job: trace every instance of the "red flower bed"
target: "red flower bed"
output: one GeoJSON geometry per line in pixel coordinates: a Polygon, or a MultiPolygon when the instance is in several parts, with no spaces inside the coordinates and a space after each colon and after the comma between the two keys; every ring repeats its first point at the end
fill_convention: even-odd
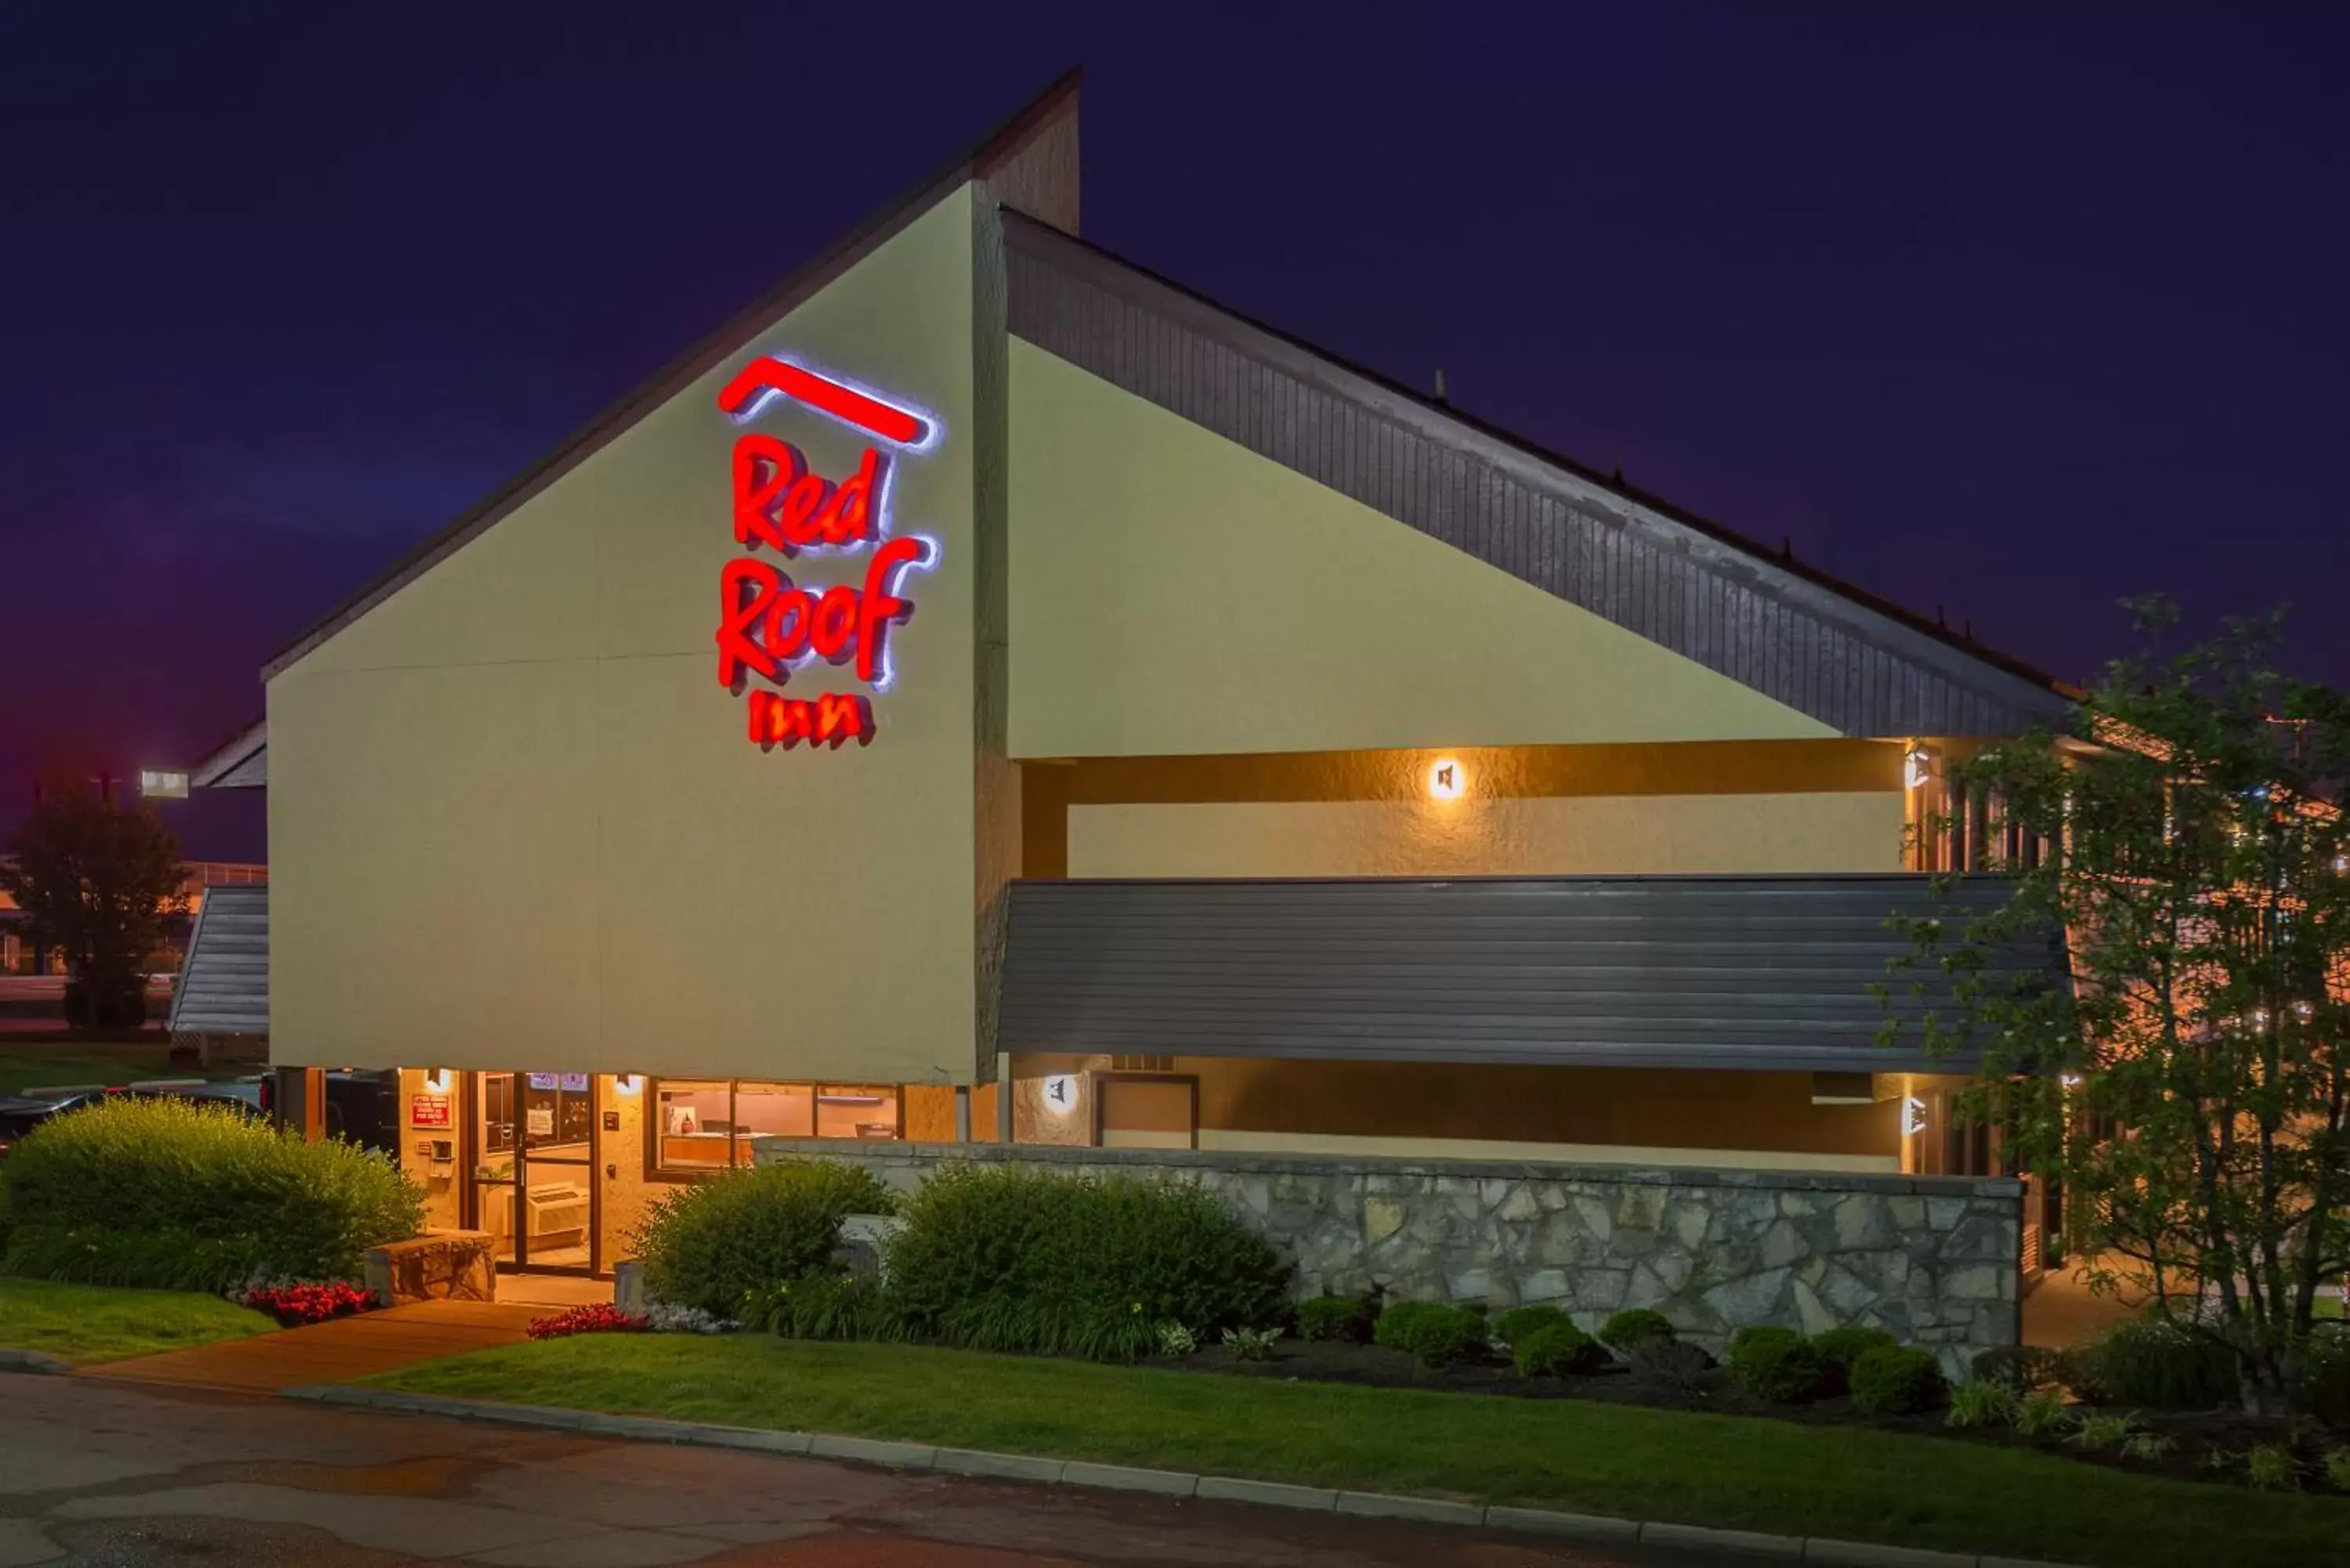
{"type": "Polygon", "coordinates": [[[644,1317],[625,1313],[610,1303],[598,1303],[573,1308],[553,1316],[532,1320],[525,1332],[532,1340],[550,1339],[593,1333],[645,1333],[649,1324],[644,1317]]]}
{"type": "Polygon", "coordinates": [[[380,1304],[373,1292],[341,1282],[258,1288],[244,1293],[241,1303],[254,1309],[272,1314],[282,1326],[290,1327],[314,1324],[372,1310],[380,1304]]]}

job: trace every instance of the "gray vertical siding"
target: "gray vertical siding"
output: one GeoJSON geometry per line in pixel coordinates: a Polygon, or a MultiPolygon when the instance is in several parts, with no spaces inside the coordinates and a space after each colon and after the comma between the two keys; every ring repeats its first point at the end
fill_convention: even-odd
{"type": "MultiPolygon", "coordinates": [[[[1910,944],[1887,923],[1895,912],[1959,920],[1999,906],[2009,886],[1994,877],[1967,877],[1946,902],[1924,876],[1876,876],[1018,882],[1013,886],[1000,1041],[1014,1050],[1805,1071],[1968,1070],[1973,1059],[1927,1057],[1914,1030],[1896,1047],[1876,1044],[1886,1009],[1867,990],[1910,944]]],[[[2060,954],[2054,940],[2002,956],[2003,972],[2054,981],[2060,954]]],[[[1910,1000],[1906,973],[1892,987],[1904,1020],[1950,1003],[1946,977],[1920,972],[1929,994],[1910,1000]]]]}
{"type": "Polygon", "coordinates": [[[1937,635],[1851,589],[1822,580],[1715,529],[1638,501],[1575,469],[1237,317],[1042,223],[1005,214],[1013,334],[1309,478],[1799,710],[1850,736],[2002,735],[2065,722],[2072,704],[2019,666],[1937,635]]]}
{"type": "Polygon", "coordinates": [[[173,1033],[267,1035],[269,1024],[269,889],[265,884],[211,887],[205,892],[180,976],[175,983],[168,1026],[173,1033]]]}

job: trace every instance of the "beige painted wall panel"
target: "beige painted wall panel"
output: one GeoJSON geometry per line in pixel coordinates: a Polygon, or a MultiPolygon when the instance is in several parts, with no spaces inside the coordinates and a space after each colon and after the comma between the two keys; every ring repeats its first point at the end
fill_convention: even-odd
{"type": "Polygon", "coordinates": [[[1385,801],[1073,805],[1068,815],[1069,876],[1082,877],[1462,876],[1892,871],[1902,868],[1903,802],[1900,794],[1872,792],[1750,795],[1598,796],[1406,802],[1385,801]]]}
{"type": "MultiPolygon", "coordinates": [[[[969,1082],[974,1071],[972,204],[968,188],[943,201],[717,369],[271,682],[275,1059],[279,1062],[969,1082]],[[872,699],[879,732],[868,748],[761,752],[746,739],[744,704],[715,681],[720,567],[735,555],[728,487],[735,427],[714,406],[722,382],[758,350],[783,350],[920,406],[946,424],[940,448],[898,458],[891,493],[896,531],[939,540],[937,566],[906,578],[917,612],[893,637],[898,683],[872,699]]],[[[862,441],[819,414],[785,404],[759,421],[834,479],[853,470],[862,441]]],[[[862,582],[864,556],[787,564],[802,583],[862,582]]],[[[785,696],[865,689],[818,664],[792,676],[785,696]]]]}
{"type": "Polygon", "coordinates": [[[1015,338],[1011,367],[1012,753],[1024,757],[1178,754],[1586,742],[1816,737],[1833,732],[1810,718],[1404,525],[1015,338]]]}

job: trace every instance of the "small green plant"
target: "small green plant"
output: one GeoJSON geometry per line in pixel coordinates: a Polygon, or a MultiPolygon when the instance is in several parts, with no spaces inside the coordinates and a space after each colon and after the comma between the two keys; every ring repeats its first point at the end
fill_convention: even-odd
{"type": "Polygon", "coordinates": [[[2134,1414],[2082,1414],[2067,1441],[2087,1451],[2095,1452],[2125,1448],[2130,1438],[2140,1434],[2138,1419],[2134,1414]]]}
{"type": "Polygon", "coordinates": [[[1503,1312],[1493,1322],[1493,1335],[1503,1343],[1513,1347],[1535,1333],[1554,1324],[1569,1321],[1562,1309],[1548,1305],[1530,1305],[1513,1308],[1503,1312]]]}
{"type": "Polygon", "coordinates": [[[2324,1472],[2328,1485],[2339,1491],[2350,1492],[2350,1446],[2331,1449],[2324,1459],[2324,1472]]]}
{"type": "Polygon", "coordinates": [[[2299,1490],[2300,1480],[2297,1463],[2290,1448],[2281,1444],[2252,1445],[2243,1455],[2243,1469],[2246,1481],[2253,1490],[2278,1491],[2299,1490]]]}
{"type": "Polygon", "coordinates": [[[1361,1341],[1368,1337],[1372,1316],[1368,1303],[1360,1298],[1326,1294],[1299,1303],[1295,1310],[1299,1338],[1310,1341],[1361,1341]]]}
{"type": "Polygon", "coordinates": [[[2177,1449],[2176,1440],[2168,1436],[2154,1432],[2139,1431],[2130,1435],[2123,1441],[2120,1452],[2125,1459],[2146,1463],[2161,1463],[2177,1449]]]}
{"type": "Polygon", "coordinates": [[[2022,1435],[2033,1437],[2050,1435],[2062,1431],[2072,1423],[2071,1408],[2064,1396],[2054,1390],[2043,1389],[2023,1396],[2013,1423],[2016,1430],[2022,1435]]]}
{"type": "Polygon", "coordinates": [[[1825,1370],[1816,1350],[1794,1330],[1780,1326],[1756,1325],[1739,1330],[1729,1347],[1728,1368],[1732,1381],[1753,1397],[1777,1403],[1799,1402],[1817,1397],[1825,1380],[1825,1370]]]}
{"type": "Polygon", "coordinates": [[[2237,1359],[2225,1345],[2205,1334],[2155,1317],[2118,1324],[2075,1355],[2074,1370],[2079,1381],[2103,1400],[2147,1407],[2169,1409],[2207,1409],[2237,1405],[2241,1397],[2237,1359]]]}
{"type": "Polygon", "coordinates": [[[1989,1348],[1975,1355],[1970,1366],[1976,1380],[2000,1383],[2022,1394],[2069,1382],[2068,1352],[2040,1346],[2011,1345],[1989,1348]]]}
{"type": "Polygon", "coordinates": [[[1515,1368],[1522,1376],[1561,1376],[1586,1370],[1604,1357],[1596,1341],[1562,1316],[1558,1321],[1544,1325],[1513,1342],[1513,1358],[1515,1368]]]}
{"type": "Polygon", "coordinates": [[[1179,1359],[1191,1355],[1197,1350],[1197,1339],[1190,1329],[1179,1323],[1168,1322],[1159,1325],[1156,1331],[1158,1352],[1163,1358],[1179,1359]]]}
{"type": "Polygon", "coordinates": [[[1675,1335],[1674,1325],[1662,1314],[1648,1308],[1632,1308],[1617,1312],[1605,1321],[1596,1336],[1601,1343],[1620,1355],[1627,1352],[1633,1346],[1652,1339],[1672,1339],[1675,1335]]]}
{"type": "Polygon", "coordinates": [[[746,1291],[734,1314],[745,1328],[791,1338],[816,1340],[883,1339],[895,1337],[894,1322],[878,1282],[846,1274],[809,1273],[799,1278],[746,1291]]]}
{"type": "Polygon", "coordinates": [[[1811,1336],[1809,1341],[1825,1364],[1846,1378],[1859,1357],[1871,1350],[1898,1347],[1899,1342],[1896,1336],[1881,1328],[1868,1326],[1852,1325],[1827,1330],[1811,1336]]]}
{"type": "Polygon", "coordinates": [[[1911,1414],[1938,1407],[1947,1397],[1948,1385],[1936,1355],[1931,1351],[1892,1345],[1867,1349],[1859,1355],[1849,1370],[1848,1384],[1855,1407],[1871,1414],[1911,1414]]]}
{"type": "Polygon", "coordinates": [[[1950,1388],[1946,1421],[1950,1427],[1965,1428],[2014,1426],[2023,1405],[2022,1397],[2005,1384],[1978,1378],[1960,1383],[1950,1388]]]}
{"type": "Polygon", "coordinates": [[[1410,1352],[1422,1365],[1435,1368],[1468,1359],[1485,1348],[1490,1332],[1482,1314],[1467,1308],[1433,1303],[1400,1302],[1385,1308],[1374,1324],[1374,1341],[1381,1345],[1410,1352]]]}
{"type": "Polygon", "coordinates": [[[2198,1461],[2198,1468],[2203,1471],[2218,1474],[2232,1471],[2241,1461],[2241,1457],[2224,1447],[2214,1446],[2207,1449],[2198,1461]]]}
{"type": "Polygon", "coordinates": [[[1263,1328],[1236,1327],[1226,1329],[1222,1336],[1223,1344],[1242,1361],[1268,1362],[1274,1359],[1274,1346],[1283,1336],[1283,1330],[1277,1327],[1263,1328]]]}

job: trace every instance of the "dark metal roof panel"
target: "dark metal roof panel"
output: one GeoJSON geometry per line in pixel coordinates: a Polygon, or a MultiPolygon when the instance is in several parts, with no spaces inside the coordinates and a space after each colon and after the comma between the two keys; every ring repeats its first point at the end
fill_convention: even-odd
{"type": "MultiPolygon", "coordinates": [[[[1005,1050],[1814,1071],[1969,1071],[1972,1059],[1925,1057],[1913,1031],[1899,1048],[1876,1044],[1887,1011],[1866,989],[1909,944],[1886,922],[1895,912],[1956,919],[1997,906],[2009,886],[1996,877],[1964,878],[1946,903],[1923,875],[1875,876],[1017,882],[1013,886],[1001,1023],[1005,1050]]],[[[1909,975],[1894,979],[1895,1012],[1908,1020],[1950,1003],[1945,977],[1921,973],[1929,994],[1908,998],[1909,975]]],[[[2009,957],[2010,969],[2057,973],[2054,941],[2009,957]]]]}
{"type": "Polygon", "coordinates": [[[1259,454],[1855,736],[2005,735],[2069,722],[2074,705],[2039,672],[1715,525],[1252,321],[1049,226],[1006,213],[1013,334],[1259,454]]]}

